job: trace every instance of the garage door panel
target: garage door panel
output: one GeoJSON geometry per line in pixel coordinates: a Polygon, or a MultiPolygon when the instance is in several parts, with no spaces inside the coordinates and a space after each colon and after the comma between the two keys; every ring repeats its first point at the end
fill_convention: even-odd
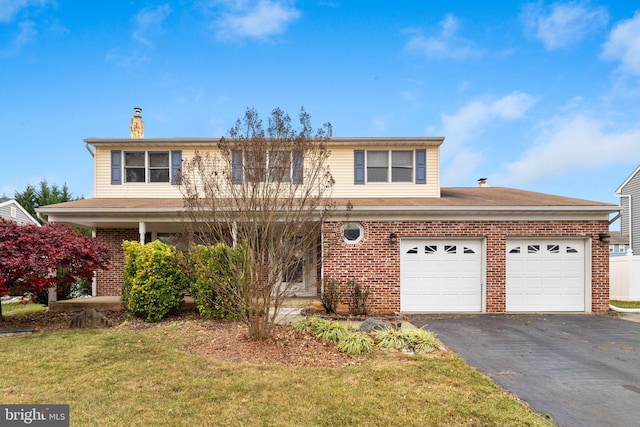
{"type": "Polygon", "coordinates": [[[540,260],[535,259],[533,260],[525,260],[523,263],[521,272],[533,272],[540,273],[544,271],[544,263],[540,260]]]}
{"type": "Polygon", "coordinates": [[[569,260],[562,260],[558,259],[556,260],[549,260],[544,263],[543,270],[544,271],[548,274],[552,273],[553,272],[562,272],[564,268],[564,267],[569,260]]]}
{"type": "Polygon", "coordinates": [[[555,241],[516,241],[507,243],[507,268],[506,307],[507,311],[585,311],[585,272],[584,241],[559,239],[555,241]]]}
{"type": "Polygon", "coordinates": [[[401,310],[418,312],[439,311],[481,311],[482,306],[481,245],[480,241],[448,241],[428,239],[401,241],[401,310]]]}

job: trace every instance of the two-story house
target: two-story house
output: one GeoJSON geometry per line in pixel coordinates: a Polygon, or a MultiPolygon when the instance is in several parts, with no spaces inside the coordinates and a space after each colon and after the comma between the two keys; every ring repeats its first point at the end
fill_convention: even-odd
{"type": "Polygon", "coordinates": [[[629,248],[630,248],[628,236],[622,236],[622,233],[619,231],[610,231],[610,236],[609,249],[611,257],[615,257],[626,256],[629,248]]]}
{"type": "Polygon", "coordinates": [[[621,236],[631,248],[634,254],[640,254],[640,166],[638,166],[624,181],[614,192],[620,197],[620,230],[621,236]]]}
{"type": "MultiPolygon", "coordinates": [[[[329,163],[335,182],[332,193],[336,208],[322,227],[322,238],[317,253],[307,254],[318,259],[318,274],[305,277],[297,295],[318,295],[322,280],[355,281],[371,289],[370,307],[376,312],[530,312],[535,311],[606,312],[609,304],[609,245],[602,239],[608,232],[609,214],[618,210],[616,205],[508,188],[490,187],[483,179],[476,188],[440,188],[440,148],[444,141],[443,137],[415,137],[373,138],[333,137],[328,142],[330,153],[329,163]]],[[[184,229],[182,195],[175,180],[183,161],[198,152],[217,150],[218,139],[204,138],[145,138],[142,120],[137,109],[128,139],[92,138],[84,140],[94,160],[94,197],[40,208],[49,220],[92,229],[97,238],[109,244],[114,254],[111,268],[97,273],[96,295],[118,295],[121,289],[123,264],[122,241],[165,238],[184,229]]]]}

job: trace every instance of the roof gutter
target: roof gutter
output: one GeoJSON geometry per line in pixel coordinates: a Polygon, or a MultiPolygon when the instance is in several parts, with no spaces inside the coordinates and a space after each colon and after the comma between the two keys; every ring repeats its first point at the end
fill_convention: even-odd
{"type": "Polygon", "coordinates": [[[480,212],[555,212],[618,212],[619,208],[613,205],[609,206],[605,205],[595,206],[590,206],[367,206],[361,207],[355,206],[348,210],[354,212],[360,211],[367,212],[382,212],[386,211],[397,212],[460,212],[471,212],[475,211],[480,212]]]}

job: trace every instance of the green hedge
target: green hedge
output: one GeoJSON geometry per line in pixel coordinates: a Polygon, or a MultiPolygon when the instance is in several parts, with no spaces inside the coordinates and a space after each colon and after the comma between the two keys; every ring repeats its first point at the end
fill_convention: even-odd
{"type": "Polygon", "coordinates": [[[125,265],[121,298],[127,305],[129,311],[136,316],[143,317],[150,322],[158,321],[162,319],[173,310],[179,309],[183,302],[183,297],[182,293],[188,285],[188,277],[185,273],[185,264],[183,255],[176,251],[175,247],[156,241],[144,245],[131,241],[122,242],[125,253],[125,265]]]}
{"type": "Polygon", "coordinates": [[[229,319],[239,319],[241,315],[241,310],[235,302],[234,298],[238,285],[238,272],[243,259],[243,254],[241,246],[233,247],[220,243],[214,246],[199,245],[194,247],[190,255],[193,276],[190,289],[195,304],[201,315],[212,318],[229,319]]]}

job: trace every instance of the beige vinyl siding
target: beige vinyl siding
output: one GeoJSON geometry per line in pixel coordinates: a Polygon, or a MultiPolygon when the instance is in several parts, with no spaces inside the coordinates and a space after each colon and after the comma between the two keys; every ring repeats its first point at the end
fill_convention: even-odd
{"type": "Polygon", "coordinates": [[[412,150],[426,148],[426,176],[427,184],[403,183],[368,183],[361,185],[354,185],[354,150],[362,150],[367,148],[360,146],[348,146],[344,147],[331,147],[331,156],[329,160],[329,166],[335,182],[332,193],[333,198],[361,198],[378,197],[383,198],[400,197],[440,197],[439,182],[439,147],[429,146],[402,147],[392,146],[375,146],[374,150],[412,150]]]}
{"type": "MultiPolygon", "coordinates": [[[[179,186],[168,183],[123,183],[119,185],[111,185],[111,150],[134,151],[171,151],[166,146],[160,147],[145,147],[141,148],[123,147],[113,147],[96,149],[95,156],[95,193],[94,197],[103,198],[119,198],[123,197],[140,198],[182,198],[179,186]]],[[[183,159],[187,157],[192,158],[195,150],[190,150],[182,150],[183,159]]]]}
{"type": "MultiPolygon", "coordinates": [[[[426,184],[404,183],[373,183],[361,185],[354,185],[354,150],[366,150],[367,146],[357,145],[329,146],[331,153],[328,163],[335,182],[332,192],[332,197],[341,198],[357,198],[378,197],[382,198],[397,197],[440,197],[439,180],[439,146],[427,146],[419,145],[411,146],[377,145],[372,149],[379,150],[405,150],[426,149],[426,184]]],[[[122,197],[141,198],[178,198],[182,197],[179,187],[168,183],[123,183],[119,185],[111,185],[111,150],[169,151],[173,149],[182,149],[183,162],[192,158],[196,150],[203,152],[213,148],[196,146],[182,147],[178,144],[168,149],[166,145],[137,147],[115,145],[98,147],[95,152],[95,197],[102,198],[118,198],[122,197]]]]}

